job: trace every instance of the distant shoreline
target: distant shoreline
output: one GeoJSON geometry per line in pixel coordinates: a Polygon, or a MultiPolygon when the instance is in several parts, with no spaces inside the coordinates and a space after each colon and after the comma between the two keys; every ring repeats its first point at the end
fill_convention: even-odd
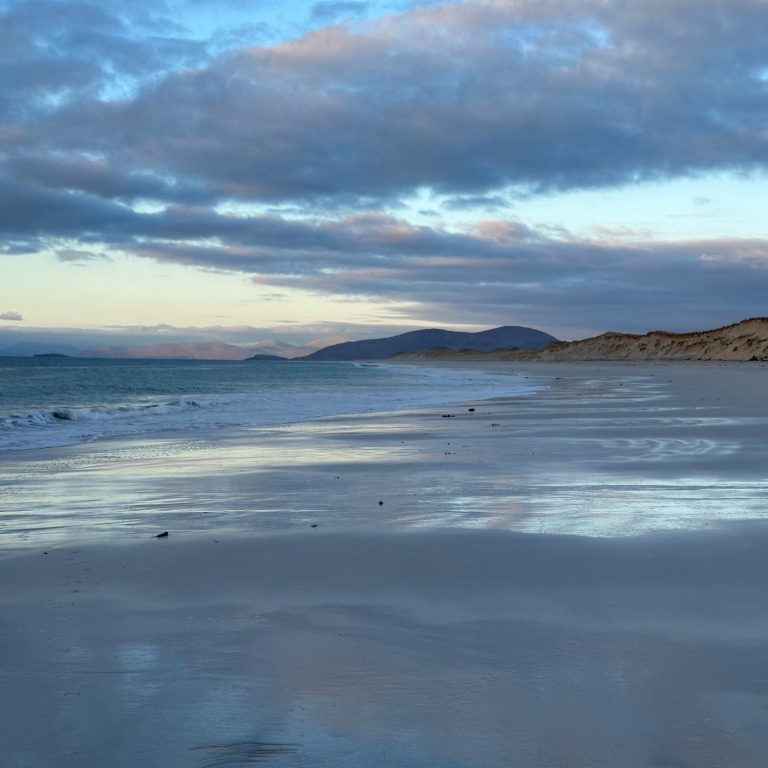
{"type": "Polygon", "coordinates": [[[679,333],[657,330],[639,334],[609,331],[593,337],[572,341],[562,341],[535,329],[519,326],[505,326],[475,333],[463,333],[434,329],[425,329],[378,339],[369,339],[333,344],[306,355],[280,355],[264,353],[220,342],[188,343],[180,342],[124,349],[112,348],[84,350],[84,354],[46,352],[23,355],[0,354],[0,357],[14,357],[134,360],[187,360],[240,362],[257,360],[317,362],[361,362],[397,360],[438,360],[525,362],[529,361],[590,362],[625,360],[708,361],[712,360],[756,362],[768,361],[768,317],[754,317],[714,329],[679,333]],[[536,335],[553,339],[545,347],[536,335]]]}

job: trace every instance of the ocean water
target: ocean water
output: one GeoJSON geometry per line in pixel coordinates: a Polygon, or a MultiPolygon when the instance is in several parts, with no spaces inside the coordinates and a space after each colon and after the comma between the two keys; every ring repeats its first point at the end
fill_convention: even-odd
{"type": "Polygon", "coordinates": [[[121,360],[63,358],[0,358],[0,451],[80,444],[104,437],[182,430],[229,428],[298,422],[336,415],[396,410],[534,392],[535,386],[522,376],[498,371],[479,371],[459,368],[336,362],[121,360]]]}

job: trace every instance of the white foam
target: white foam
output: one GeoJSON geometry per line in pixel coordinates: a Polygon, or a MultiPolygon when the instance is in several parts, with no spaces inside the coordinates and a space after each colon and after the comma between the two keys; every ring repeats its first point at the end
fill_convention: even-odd
{"type": "Polygon", "coordinates": [[[216,394],[169,400],[155,400],[71,407],[58,406],[7,415],[0,419],[0,450],[49,447],[82,443],[105,437],[168,431],[266,425],[306,421],[336,415],[396,410],[512,395],[523,395],[535,390],[534,386],[518,376],[463,369],[431,368],[420,366],[384,366],[354,363],[355,368],[377,369],[378,373],[369,380],[346,382],[343,367],[339,368],[339,379],[316,382],[312,375],[294,376],[253,393],[216,394]]]}

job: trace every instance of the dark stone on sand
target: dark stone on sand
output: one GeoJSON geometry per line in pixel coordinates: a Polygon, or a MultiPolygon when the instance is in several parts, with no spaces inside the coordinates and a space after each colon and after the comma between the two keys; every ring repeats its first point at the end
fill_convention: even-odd
{"type": "Polygon", "coordinates": [[[156,535],[155,538],[164,538],[169,536],[169,533],[166,531],[156,535]]]}

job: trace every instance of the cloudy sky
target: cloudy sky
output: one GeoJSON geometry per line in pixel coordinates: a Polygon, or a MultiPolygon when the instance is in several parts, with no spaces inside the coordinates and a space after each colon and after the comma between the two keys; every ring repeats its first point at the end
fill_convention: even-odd
{"type": "Polygon", "coordinates": [[[275,337],[298,343],[316,337],[381,335],[426,325],[477,330],[503,324],[529,325],[569,339],[610,329],[634,331],[712,327],[768,312],[768,0],[464,0],[459,2],[259,0],[0,0],[0,338],[47,329],[71,338],[213,338],[239,342],[275,337]]]}

